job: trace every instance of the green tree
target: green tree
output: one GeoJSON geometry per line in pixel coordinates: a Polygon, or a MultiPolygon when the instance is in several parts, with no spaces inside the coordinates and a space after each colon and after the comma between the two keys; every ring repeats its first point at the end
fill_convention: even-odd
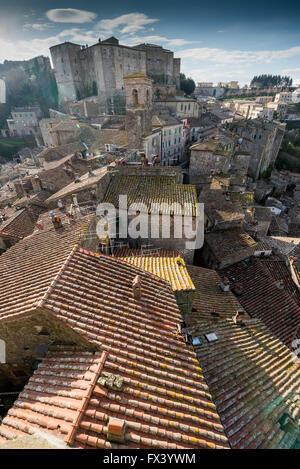
{"type": "Polygon", "coordinates": [[[186,78],[185,74],[180,74],[180,88],[186,95],[190,95],[194,92],[195,88],[195,83],[193,79],[191,78],[186,78]]]}
{"type": "Polygon", "coordinates": [[[250,87],[253,88],[259,88],[280,87],[278,88],[284,87],[288,87],[292,86],[292,78],[288,76],[275,75],[265,74],[261,74],[263,75],[254,76],[252,80],[251,79],[250,87]]]}

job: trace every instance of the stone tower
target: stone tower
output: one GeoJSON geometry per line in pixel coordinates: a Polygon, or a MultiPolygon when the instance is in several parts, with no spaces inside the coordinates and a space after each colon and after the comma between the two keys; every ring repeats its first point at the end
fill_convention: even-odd
{"type": "Polygon", "coordinates": [[[126,97],[126,129],[128,137],[128,142],[129,148],[138,149],[142,149],[142,137],[151,134],[152,130],[152,84],[153,80],[145,75],[140,73],[137,73],[124,77],[124,82],[126,97]]]}

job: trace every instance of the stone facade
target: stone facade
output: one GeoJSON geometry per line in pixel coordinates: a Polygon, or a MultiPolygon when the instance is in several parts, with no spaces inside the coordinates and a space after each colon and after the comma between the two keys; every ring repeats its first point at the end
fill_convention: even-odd
{"type": "Polygon", "coordinates": [[[237,151],[249,153],[251,156],[249,164],[248,174],[255,179],[258,179],[269,166],[274,166],[281,144],[284,134],[286,125],[276,121],[271,122],[261,119],[256,119],[249,121],[241,121],[230,124],[230,128],[234,134],[238,136],[239,147],[237,151]]]}
{"type": "Polygon", "coordinates": [[[233,139],[223,138],[225,139],[209,139],[195,144],[190,147],[191,152],[189,173],[191,176],[206,175],[210,175],[212,171],[218,173],[228,173],[230,168],[231,158],[235,145],[233,139]]]}
{"type": "Polygon", "coordinates": [[[59,101],[61,105],[67,100],[75,100],[97,94],[103,106],[108,106],[108,100],[113,99],[119,106],[122,101],[121,107],[124,106],[124,77],[133,73],[140,73],[153,75],[154,80],[160,85],[173,86],[179,85],[180,67],[180,59],[174,59],[173,52],[166,50],[159,46],[144,44],[134,47],[121,46],[118,40],[112,37],[104,41],[100,41],[91,47],[75,44],[68,42],[56,45],[50,48],[59,94],[59,101]]]}
{"type": "MultiPolygon", "coordinates": [[[[200,107],[199,103],[194,99],[190,99],[178,96],[173,97],[165,98],[167,99],[156,100],[154,105],[156,109],[168,112],[173,115],[177,117],[182,118],[190,117],[197,118],[199,117],[200,107]]],[[[154,99],[156,98],[154,90],[154,99]]]]}
{"type": "Polygon", "coordinates": [[[174,58],[174,54],[171,50],[167,50],[160,46],[152,44],[141,44],[137,46],[136,45],[136,49],[146,52],[146,74],[151,77],[154,81],[154,83],[165,85],[175,85],[178,89],[180,86],[180,58],[174,58]]]}
{"type": "Polygon", "coordinates": [[[66,101],[66,111],[68,114],[80,117],[98,117],[101,113],[101,106],[98,102],[96,97],[87,98],[77,101],[66,101]]]}
{"type": "Polygon", "coordinates": [[[152,79],[143,74],[135,73],[124,78],[126,98],[126,121],[125,125],[127,133],[129,147],[135,149],[143,148],[142,138],[152,133],[152,79]]]}
{"type": "Polygon", "coordinates": [[[46,349],[52,344],[76,344],[88,349],[93,349],[93,346],[87,342],[73,330],[49,313],[41,309],[36,309],[30,313],[14,319],[1,320],[0,327],[0,337],[5,345],[5,354],[2,353],[2,360],[0,364],[0,389],[8,385],[13,386],[17,386],[25,382],[32,373],[32,368],[36,362],[42,360],[45,354],[46,349]]]}

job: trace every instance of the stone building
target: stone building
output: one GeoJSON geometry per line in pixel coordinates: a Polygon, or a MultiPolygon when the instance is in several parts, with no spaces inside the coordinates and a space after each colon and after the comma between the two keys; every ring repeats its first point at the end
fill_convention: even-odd
{"type": "Polygon", "coordinates": [[[213,172],[220,173],[228,173],[229,169],[230,169],[231,157],[235,148],[235,140],[229,135],[223,134],[217,131],[215,135],[202,141],[196,143],[189,148],[191,152],[189,174],[192,176],[205,175],[209,175],[213,172]]]}
{"type": "Polygon", "coordinates": [[[99,104],[97,96],[93,96],[79,100],[75,100],[66,101],[66,112],[71,115],[88,118],[89,117],[97,117],[102,113],[101,105],[99,104]]]}
{"type": "Polygon", "coordinates": [[[249,163],[248,174],[255,179],[257,179],[270,167],[274,166],[281,144],[284,134],[286,125],[277,121],[270,121],[263,119],[255,119],[251,120],[243,120],[229,124],[228,125],[229,129],[238,137],[238,147],[236,151],[250,153],[251,157],[249,163]]]}
{"type": "Polygon", "coordinates": [[[267,255],[271,255],[271,250],[267,247],[262,244],[264,243],[257,242],[249,235],[239,229],[231,229],[233,230],[220,231],[206,234],[205,239],[205,243],[202,252],[202,258],[206,266],[215,269],[222,269],[229,266],[251,257],[258,255],[263,252],[267,255]]]}
{"type": "Polygon", "coordinates": [[[137,73],[124,77],[124,81],[126,97],[126,121],[125,126],[127,133],[128,143],[129,147],[135,149],[142,148],[142,137],[151,134],[152,130],[152,79],[140,73],[137,73]]]}
{"type": "Polygon", "coordinates": [[[10,136],[20,136],[31,135],[35,136],[38,144],[41,144],[41,134],[39,125],[39,121],[42,116],[42,112],[39,106],[30,106],[26,107],[17,107],[11,110],[11,118],[7,119],[7,123],[9,131],[10,136]]]}
{"type": "MultiPolygon", "coordinates": [[[[0,364],[0,389],[9,384],[20,389],[20,384],[25,382],[44,356],[45,352],[52,343],[56,341],[63,344],[77,343],[90,350],[90,345],[81,338],[66,325],[62,324],[50,313],[41,308],[39,303],[48,287],[54,279],[60,267],[68,258],[76,244],[86,247],[91,242],[88,238],[89,226],[95,216],[90,215],[81,218],[71,225],[65,224],[62,228],[56,229],[52,226],[51,230],[43,230],[38,233],[24,239],[0,256],[1,288],[3,299],[0,317],[0,337],[5,345],[5,354],[0,364]]],[[[97,247],[98,239],[92,249],[97,247]]]]}
{"type": "Polygon", "coordinates": [[[169,112],[170,114],[180,118],[185,118],[189,117],[192,118],[198,118],[200,111],[200,104],[195,99],[182,97],[183,96],[168,96],[164,99],[157,100],[155,94],[154,90],[154,100],[155,98],[154,106],[155,110],[165,112],[169,112]]]}
{"type": "Polygon", "coordinates": [[[180,59],[174,59],[174,53],[159,46],[144,44],[134,47],[121,46],[116,38],[112,37],[106,40],[101,41],[89,47],[67,42],[54,46],[50,48],[59,94],[59,101],[62,105],[65,100],[76,100],[97,94],[104,105],[109,105],[108,101],[113,100],[113,107],[123,108],[123,114],[125,109],[124,83],[123,77],[135,73],[139,73],[152,75],[159,88],[164,87],[175,95],[176,85],[179,86],[180,68],[180,59]]]}
{"type": "Polygon", "coordinates": [[[161,157],[162,165],[165,166],[176,165],[183,159],[184,143],[184,126],[180,119],[173,117],[169,115],[162,116],[153,115],[152,122],[153,130],[161,130],[161,157]]]}
{"type": "Polygon", "coordinates": [[[190,247],[195,238],[191,236],[184,227],[185,219],[189,218],[192,224],[192,231],[199,225],[201,229],[202,214],[199,210],[195,186],[189,185],[183,185],[181,180],[182,176],[177,167],[143,167],[139,168],[129,167],[120,168],[111,180],[103,201],[110,204],[117,209],[116,214],[120,221],[119,229],[117,233],[116,242],[129,243],[131,248],[139,248],[143,244],[150,244],[156,248],[168,249],[176,251],[183,251],[183,259],[189,263],[193,263],[194,250],[190,247]],[[137,215],[141,217],[140,235],[136,238],[131,236],[129,228],[137,215]],[[119,195],[127,195],[127,206],[120,207],[119,195]],[[128,214],[128,226],[124,220],[124,216],[129,208],[140,213],[128,214]],[[162,228],[167,219],[169,224],[168,235],[162,233],[162,228]]]}

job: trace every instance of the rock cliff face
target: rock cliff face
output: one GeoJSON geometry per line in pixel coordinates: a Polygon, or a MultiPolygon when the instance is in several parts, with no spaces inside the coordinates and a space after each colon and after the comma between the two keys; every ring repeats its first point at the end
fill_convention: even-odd
{"type": "Polygon", "coordinates": [[[49,107],[57,107],[58,98],[57,87],[54,74],[51,68],[49,57],[40,56],[26,61],[5,61],[0,66],[0,78],[4,80],[6,85],[6,104],[0,105],[0,128],[4,125],[6,120],[9,116],[12,107],[27,106],[35,104],[39,104],[45,115],[47,115],[49,107]]]}

